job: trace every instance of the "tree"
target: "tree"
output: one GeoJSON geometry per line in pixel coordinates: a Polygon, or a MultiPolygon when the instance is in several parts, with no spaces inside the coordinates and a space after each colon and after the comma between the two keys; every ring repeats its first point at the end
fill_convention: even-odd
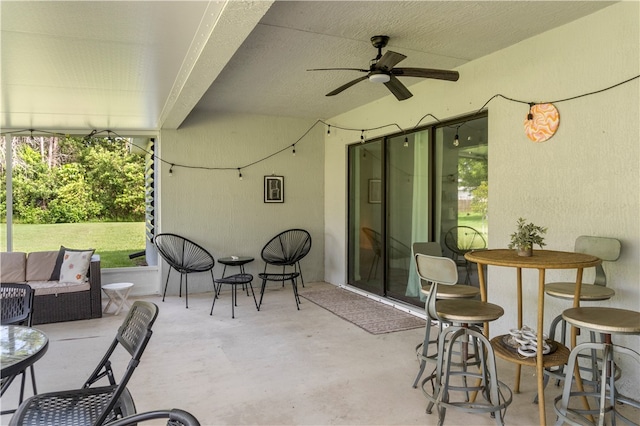
{"type": "MultiPolygon", "coordinates": [[[[18,137],[13,139],[13,204],[15,221],[26,223],[54,223],[77,222],[92,220],[113,220],[136,221],[144,220],[145,210],[144,187],[144,174],[145,160],[143,156],[130,154],[127,138],[93,138],[89,139],[73,137],[18,137]]],[[[0,165],[0,178],[2,182],[0,189],[0,208],[6,216],[6,169],[0,165]]],[[[6,158],[6,139],[2,138],[0,157],[6,158]]]]}
{"type": "Polygon", "coordinates": [[[486,159],[469,158],[461,157],[458,163],[458,170],[460,186],[464,187],[471,191],[481,185],[483,181],[486,183],[488,174],[488,163],[486,159]]]}
{"type": "Polygon", "coordinates": [[[471,203],[471,207],[472,211],[476,212],[481,214],[483,219],[486,219],[488,214],[488,185],[487,181],[482,181],[479,186],[478,186],[471,192],[473,197],[471,203]]]}

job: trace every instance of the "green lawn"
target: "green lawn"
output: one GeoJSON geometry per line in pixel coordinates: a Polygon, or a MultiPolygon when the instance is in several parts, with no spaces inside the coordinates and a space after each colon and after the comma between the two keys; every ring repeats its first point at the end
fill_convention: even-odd
{"type": "MultiPolygon", "coordinates": [[[[473,213],[467,214],[460,214],[458,217],[458,226],[468,226],[473,228],[480,232],[483,236],[486,242],[488,243],[487,223],[486,220],[483,220],[481,214],[473,213]]],[[[466,238],[462,235],[459,235],[459,238],[466,238]]]]}
{"type": "MultiPolygon", "coordinates": [[[[129,254],[145,250],[145,222],[105,222],[103,223],[44,224],[43,225],[13,224],[13,251],[29,252],[34,251],[57,250],[62,246],[77,249],[92,248],[101,256],[101,268],[131,267],[137,266],[144,262],[144,257],[129,260],[129,254]]],[[[0,251],[6,251],[6,224],[1,224],[0,251]]]]}

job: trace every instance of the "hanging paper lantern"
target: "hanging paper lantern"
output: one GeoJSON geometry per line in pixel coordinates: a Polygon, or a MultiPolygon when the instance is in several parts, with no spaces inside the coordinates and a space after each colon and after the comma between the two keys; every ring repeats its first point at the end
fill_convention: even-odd
{"type": "Polygon", "coordinates": [[[524,122],[525,133],[529,139],[535,142],[543,142],[551,138],[557,130],[559,125],[559,115],[558,111],[553,104],[536,104],[531,106],[530,111],[524,122]]]}

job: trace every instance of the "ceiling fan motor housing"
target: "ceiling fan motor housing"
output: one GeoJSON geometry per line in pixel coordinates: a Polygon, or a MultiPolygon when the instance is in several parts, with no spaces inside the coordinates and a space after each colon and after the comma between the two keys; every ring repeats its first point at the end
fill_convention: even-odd
{"type": "Polygon", "coordinates": [[[377,35],[370,38],[371,42],[374,47],[380,49],[386,47],[387,44],[389,40],[389,36],[383,35],[377,35]]]}

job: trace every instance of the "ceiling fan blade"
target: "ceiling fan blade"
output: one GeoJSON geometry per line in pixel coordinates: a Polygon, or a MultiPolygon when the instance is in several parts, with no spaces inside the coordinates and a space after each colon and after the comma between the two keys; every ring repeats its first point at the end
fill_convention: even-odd
{"type": "Polygon", "coordinates": [[[359,82],[360,82],[368,78],[368,76],[364,76],[359,78],[358,78],[349,82],[326,94],[326,96],[333,96],[338,94],[359,82]]]}
{"type": "Polygon", "coordinates": [[[391,51],[387,51],[378,61],[375,65],[374,69],[389,71],[397,64],[406,58],[406,56],[402,54],[395,52],[391,51]]]}
{"type": "Polygon", "coordinates": [[[452,81],[457,81],[459,77],[459,73],[457,71],[443,70],[438,69],[416,68],[394,68],[391,72],[393,75],[403,77],[403,76],[410,77],[417,77],[428,78],[452,81]]]}
{"type": "Polygon", "coordinates": [[[405,100],[413,96],[411,92],[393,75],[390,75],[390,80],[384,84],[393,94],[399,101],[405,100]]]}
{"type": "Polygon", "coordinates": [[[318,71],[337,70],[346,70],[363,72],[368,73],[370,70],[361,69],[357,68],[321,68],[319,69],[307,69],[307,71],[318,71]]]}

